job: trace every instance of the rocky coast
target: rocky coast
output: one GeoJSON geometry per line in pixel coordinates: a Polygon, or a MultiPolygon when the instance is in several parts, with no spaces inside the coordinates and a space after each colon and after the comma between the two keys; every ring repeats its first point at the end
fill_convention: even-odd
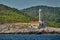
{"type": "Polygon", "coordinates": [[[49,27],[39,28],[35,28],[31,27],[33,28],[29,27],[32,25],[27,26],[27,25],[20,26],[16,26],[13,24],[2,24],[4,25],[0,25],[0,34],[60,34],[60,28],[49,27]]]}

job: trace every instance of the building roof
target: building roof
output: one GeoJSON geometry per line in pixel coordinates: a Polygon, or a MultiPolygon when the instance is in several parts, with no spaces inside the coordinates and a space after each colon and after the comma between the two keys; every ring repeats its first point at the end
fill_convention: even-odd
{"type": "Polygon", "coordinates": [[[37,24],[41,23],[37,21],[34,21],[30,22],[30,24],[37,24]]]}

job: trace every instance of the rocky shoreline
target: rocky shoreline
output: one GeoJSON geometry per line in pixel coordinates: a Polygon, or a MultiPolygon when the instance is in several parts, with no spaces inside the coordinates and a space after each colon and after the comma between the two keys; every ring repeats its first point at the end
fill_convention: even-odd
{"type": "Polygon", "coordinates": [[[48,27],[44,28],[38,29],[36,31],[30,30],[32,31],[26,30],[28,31],[24,30],[26,31],[21,30],[23,31],[19,31],[17,32],[18,31],[13,32],[15,31],[12,32],[12,31],[7,32],[9,31],[4,32],[0,32],[0,34],[60,34],[60,28],[55,28],[48,27]]]}
{"type": "Polygon", "coordinates": [[[0,28],[0,34],[60,34],[60,28],[47,27],[38,29],[39,28],[25,28],[21,29],[21,27],[19,30],[19,27],[12,28],[9,26],[7,26],[11,24],[6,24],[8,25],[5,24],[3,25],[1,25],[0,28]]]}

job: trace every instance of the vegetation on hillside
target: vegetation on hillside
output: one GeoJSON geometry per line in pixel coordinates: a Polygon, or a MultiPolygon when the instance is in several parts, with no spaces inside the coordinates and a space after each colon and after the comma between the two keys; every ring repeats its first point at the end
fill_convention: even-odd
{"type": "Polygon", "coordinates": [[[47,26],[56,27],[60,27],[60,7],[54,7],[42,6],[36,6],[28,8],[22,10],[18,10],[14,8],[12,8],[2,4],[0,4],[0,23],[7,23],[20,22],[27,22],[34,21],[38,21],[39,16],[38,18],[39,13],[39,9],[43,10],[41,12],[41,14],[42,18],[47,26]]]}
{"type": "Polygon", "coordinates": [[[32,17],[32,19],[33,17],[35,21],[38,20],[39,16],[38,18],[39,13],[39,9],[43,10],[41,12],[41,14],[42,18],[45,22],[47,25],[48,26],[56,27],[60,27],[60,7],[55,7],[43,6],[35,6],[21,10],[22,12],[32,17]]]}
{"type": "Polygon", "coordinates": [[[14,8],[10,8],[10,7],[0,4],[0,23],[6,23],[19,22],[30,22],[31,20],[31,18],[29,16],[25,15],[21,12],[18,10],[14,8]]]}

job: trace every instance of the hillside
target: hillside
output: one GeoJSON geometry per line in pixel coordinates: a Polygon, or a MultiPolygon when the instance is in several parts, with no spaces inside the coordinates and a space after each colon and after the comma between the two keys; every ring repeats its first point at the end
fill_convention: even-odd
{"type": "Polygon", "coordinates": [[[38,11],[40,8],[42,10],[41,13],[42,18],[44,21],[46,25],[47,26],[56,27],[60,27],[60,7],[55,7],[43,6],[35,6],[21,10],[17,10],[17,9],[6,6],[7,5],[0,4],[0,23],[7,23],[20,22],[29,22],[34,20],[35,21],[39,20],[38,19],[39,12],[38,11]]]}
{"type": "Polygon", "coordinates": [[[28,17],[30,16],[24,15],[24,13],[23,13],[18,10],[14,8],[12,8],[2,4],[0,4],[0,23],[6,23],[19,22],[27,22],[31,21],[31,18],[28,17]]]}
{"type": "Polygon", "coordinates": [[[60,27],[60,7],[55,7],[43,6],[35,6],[21,10],[22,12],[28,15],[33,18],[34,18],[35,21],[38,20],[38,14],[39,16],[38,12],[39,14],[38,10],[41,9],[42,10],[41,13],[42,18],[45,22],[47,26],[58,27],[60,27]]]}

